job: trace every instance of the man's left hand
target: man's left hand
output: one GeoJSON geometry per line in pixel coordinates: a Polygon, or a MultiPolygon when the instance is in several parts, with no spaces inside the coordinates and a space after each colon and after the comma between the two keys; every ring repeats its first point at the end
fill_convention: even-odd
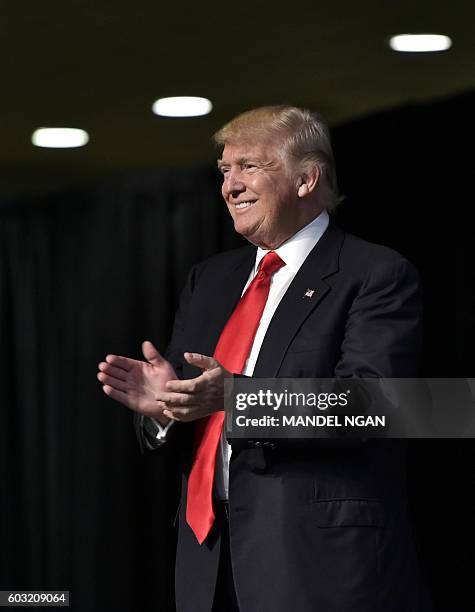
{"type": "Polygon", "coordinates": [[[184,422],[194,421],[210,414],[224,409],[224,380],[233,375],[223,368],[218,361],[211,357],[195,353],[185,353],[184,357],[189,364],[201,368],[204,372],[194,379],[184,380],[171,380],[166,383],[166,392],[162,392],[156,395],[156,400],[166,404],[163,414],[173,420],[184,422]]]}

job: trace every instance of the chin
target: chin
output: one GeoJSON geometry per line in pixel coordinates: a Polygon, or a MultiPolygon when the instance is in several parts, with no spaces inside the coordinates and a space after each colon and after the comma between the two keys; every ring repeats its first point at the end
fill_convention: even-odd
{"type": "Polygon", "coordinates": [[[247,223],[241,222],[244,220],[236,219],[234,221],[234,230],[238,233],[251,243],[256,246],[261,246],[262,243],[263,233],[259,223],[254,223],[252,224],[248,222],[247,223]]]}
{"type": "Polygon", "coordinates": [[[240,231],[236,233],[238,233],[249,242],[253,245],[261,248],[266,249],[268,248],[265,243],[265,242],[262,241],[257,233],[240,231]]]}
{"type": "Polygon", "coordinates": [[[247,224],[241,223],[240,224],[239,220],[235,220],[234,225],[234,227],[235,231],[244,237],[248,239],[250,239],[247,237],[253,234],[252,228],[247,224]]]}

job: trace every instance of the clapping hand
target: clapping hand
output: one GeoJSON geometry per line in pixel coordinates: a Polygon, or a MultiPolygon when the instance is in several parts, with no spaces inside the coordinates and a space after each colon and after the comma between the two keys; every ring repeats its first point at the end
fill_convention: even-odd
{"type": "Polygon", "coordinates": [[[104,393],[113,399],[123,404],[129,408],[144,415],[155,418],[164,425],[169,421],[168,416],[164,416],[163,412],[166,405],[156,399],[158,393],[165,391],[167,382],[178,379],[171,364],[163,358],[151,342],[145,341],[142,345],[143,354],[146,361],[141,361],[117,355],[107,355],[106,360],[99,364],[98,380],[102,383],[104,393]]]}
{"type": "Polygon", "coordinates": [[[196,420],[217,411],[224,410],[224,383],[225,379],[232,376],[218,361],[211,357],[195,353],[187,353],[183,354],[188,363],[203,370],[202,374],[193,379],[185,380],[169,380],[165,385],[165,390],[161,391],[154,396],[165,407],[163,414],[173,420],[186,422],[196,420]]]}

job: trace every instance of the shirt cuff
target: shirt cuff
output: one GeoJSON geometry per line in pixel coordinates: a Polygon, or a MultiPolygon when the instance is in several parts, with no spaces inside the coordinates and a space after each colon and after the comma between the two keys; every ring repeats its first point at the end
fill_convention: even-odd
{"type": "Polygon", "coordinates": [[[143,431],[143,437],[147,450],[153,450],[161,446],[166,443],[166,434],[174,421],[172,420],[163,427],[157,420],[152,417],[143,417],[142,425],[143,431]]]}
{"type": "Polygon", "coordinates": [[[161,441],[165,441],[166,435],[171,426],[173,425],[174,421],[170,420],[165,426],[161,425],[159,421],[153,418],[152,419],[155,423],[157,427],[156,439],[161,441]]]}

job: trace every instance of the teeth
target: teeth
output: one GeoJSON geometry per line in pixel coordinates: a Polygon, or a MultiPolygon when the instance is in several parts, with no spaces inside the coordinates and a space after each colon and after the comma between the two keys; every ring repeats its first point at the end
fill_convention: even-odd
{"type": "Polygon", "coordinates": [[[248,207],[252,205],[253,203],[254,202],[246,201],[244,202],[242,202],[236,205],[236,209],[243,209],[248,207]]]}

